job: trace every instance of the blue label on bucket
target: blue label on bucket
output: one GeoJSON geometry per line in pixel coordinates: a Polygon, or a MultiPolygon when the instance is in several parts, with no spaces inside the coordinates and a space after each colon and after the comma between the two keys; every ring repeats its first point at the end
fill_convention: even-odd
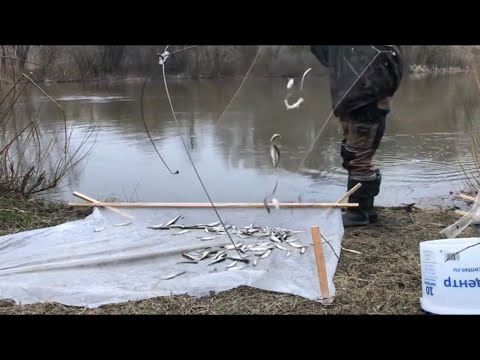
{"type": "Polygon", "coordinates": [[[480,278],[470,279],[458,280],[460,279],[453,279],[449,277],[444,280],[444,285],[445,287],[466,288],[471,288],[480,287],[480,278]]]}
{"type": "Polygon", "coordinates": [[[456,272],[480,272],[480,267],[477,267],[473,268],[453,268],[453,271],[456,272]]]}
{"type": "Polygon", "coordinates": [[[425,287],[425,291],[426,295],[433,296],[434,294],[434,287],[436,286],[436,282],[431,280],[426,280],[425,282],[424,280],[425,287]]]}

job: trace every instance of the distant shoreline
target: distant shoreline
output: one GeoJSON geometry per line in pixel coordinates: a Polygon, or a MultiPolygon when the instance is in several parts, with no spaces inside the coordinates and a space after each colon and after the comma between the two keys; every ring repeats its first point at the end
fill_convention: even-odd
{"type": "MultiPolygon", "coordinates": [[[[46,84],[84,83],[117,82],[143,82],[146,77],[136,76],[107,76],[102,78],[84,79],[78,78],[64,79],[35,79],[36,82],[46,84]]],[[[473,70],[468,68],[463,69],[458,67],[450,67],[446,68],[436,67],[430,67],[419,65],[410,65],[407,70],[407,74],[415,78],[419,78],[432,75],[441,75],[462,74],[467,73],[473,70]]],[[[170,80],[214,80],[237,79],[242,79],[244,75],[241,74],[228,76],[194,76],[186,74],[170,75],[166,74],[166,78],[170,80]]],[[[286,74],[278,75],[260,75],[249,75],[253,78],[262,79],[282,79],[294,76],[286,74]]],[[[313,77],[324,77],[329,75],[326,73],[318,74],[312,74],[313,77]]],[[[6,83],[12,83],[12,80],[2,79],[1,80],[6,83]]],[[[154,78],[149,81],[157,81],[161,78],[154,78]]]]}

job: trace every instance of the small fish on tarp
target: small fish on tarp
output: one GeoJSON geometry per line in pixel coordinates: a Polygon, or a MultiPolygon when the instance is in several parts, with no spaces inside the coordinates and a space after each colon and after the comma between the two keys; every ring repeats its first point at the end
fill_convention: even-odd
{"type": "Polygon", "coordinates": [[[176,277],[185,273],[187,272],[185,271],[180,271],[182,272],[177,272],[166,275],[161,278],[163,280],[168,280],[176,277]]]}
{"type": "Polygon", "coordinates": [[[214,260],[216,260],[220,258],[225,258],[227,255],[228,254],[224,251],[220,252],[214,257],[214,260]]]}
{"type": "Polygon", "coordinates": [[[182,215],[178,215],[178,216],[174,218],[167,222],[168,223],[163,224],[163,226],[169,226],[175,223],[176,223],[176,222],[181,216],[182,215]]]}
{"type": "Polygon", "coordinates": [[[177,262],[177,264],[198,264],[198,261],[180,261],[182,262],[177,262]]]}
{"type": "Polygon", "coordinates": [[[266,252],[261,256],[260,255],[260,259],[263,259],[267,257],[271,254],[272,250],[269,250],[266,252]]]}
{"type": "Polygon", "coordinates": [[[170,225],[169,228],[173,229],[177,228],[181,229],[196,230],[204,229],[204,226],[194,225],[186,225],[178,224],[176,225],[170,225]]]}
{"type": "Polygon", "coordinates": [[[225,261],[226,259],[225,257],[222,257],[218,258],[209,263],[209,266],[217,263],[225,261]]]}
{"type": "Polygon", "coordinates": [[[281,243],[281,239],[280,241],[276,236],[272,235],[270,237],[271,240],[277,243],[281,243]]]}
{"type": "Polygon", "coordinates": [[[180,235],[190,232],[190,230],[183,230],[177,233],[172,234],[174,235],[180,235]]]}
{"type": "Polygon", "coordinates": [[[126,226],[131,224],[131,222],[128,222],[124,223],[114,224],[112,225],[118,227],[122,226],[126,226]]]}
{"type": "Polygon", "coordinates": [[[242,248],[242,243],[239,242],[235,244],[235,247],[233,244],[227,245],[224,247],[226,251],[227,250],[231,250],[235,249],[242,248]]]}
{"type": "Polygon", "coordinates": [[[240,270],[244,269],[247,265],[239,265],[241,266],[232,267],[228,269],[229,271],[232,270],[240,270]]]}
{"type": "Polygon", "coordinates": [[[311,246],[309,245],[301,245],[294,242],[289,242],[288,244],[293,247],[296,248],[301,249],[302,247],[311,246]]]}
{"type": "Polygon", "coordinates": [[[211,250],[209,251],[205,251],[201,256],[199,259],[199,260],[203,260],[211,255],[215,254],[218,252],[215,250],[211,250]]]}
{"type": "Polygon", "coordinates": [[[187,259],[190,260],[195,261],[195,259],[192,255],[184,253],[183,252],[182,256],[187,259]]]}
{"type": "Polygon", "coordinates": [[[288,251],[288,249],[278,244],[275,244],[275,248],[276,247],[281,250],[286,251],[288,251]]]}
{"type": "Polygon", "coordinates": [[[217,238],[217,236],[212,236],[208,237],[201,237],[200,240],[203,241],[208,241],[213,240],[217,238]]]}
{"type": "Polygon", "coordinates": [[[159,225],[155,225],[149,226],[146,228],[157,230],[170,230],[171,228],[172,227],[167,227],[163,226],[163,224],[159,225]]]}
{"type": "Polygon", "coordinates": [[[226,258],[230,260],[236,261],[239,262],[249,263],[251,261],[247,258],[241,258],[237,256],[227,256],[226,258]]]}
{"type": "Polygon", "coordinates": [[[251,247],[250,250],[254,252],[265,252],[269,250],[269,248],[267,247],[263,247],[257,246],[259,247],[251,247]]]}
{"type": "Polygon", "coordinates": [[[149,227],[147,228],[159,230],[158,229],[166,230],[171,228],[171,224],[172,226],[181,216],[182,215],[178,215],[178,216],[172,219],[165,223],[157,225],[147,226],[149,227]]]}

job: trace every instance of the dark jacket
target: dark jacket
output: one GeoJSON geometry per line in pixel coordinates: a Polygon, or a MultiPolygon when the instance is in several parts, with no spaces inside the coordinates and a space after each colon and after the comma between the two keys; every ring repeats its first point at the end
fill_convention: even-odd
{"type": "Polygon", "coordinates": [[[375,103],[387,97],[392,97],[399,87],[404,73],[404,62],[401,50],[398,46],[390,45],[340,46],[334,46],[312,45],[311,51],[320,63],[329,68],[330,86],[334,115],[338,117],[371,103],[375,103]]]}

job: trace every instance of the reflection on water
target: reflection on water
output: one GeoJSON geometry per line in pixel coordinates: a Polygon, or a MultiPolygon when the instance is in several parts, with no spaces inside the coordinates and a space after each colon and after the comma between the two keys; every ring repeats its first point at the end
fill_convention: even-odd
{"type": "MultiPolygon", "coordinates": [[[[277,194],[280,201],[334,201],[345,191],[346,173],[341,167],[339,148],[341,133],[337,118],[332,118],[306,162],[307,171],[300,170],[300,162],[331,110],[327,78],[309,77],[305,83],[305,101],[300,109],[287,111],[283,102],[286,94],[286,79],[249,79],[220,123],[215,124],[242,80],[169,81],[169,90],[181,129],[176,128],[162,82],[147,84],[144,101],[145,117],[158,149],[171,169],[180,171],[179,175],[170,175],[156,154],[146,134],[140,113],[140,90],[143,82],[117,82],[107,85],[61,84],[47,86],[46,91],[64,107],[69,121],[75,122],[77,129],[71,141],[78,143],[92,125],[99,125],[97,143],[87,162],[72,174],[70,184],[52,197],[73,200],[72,191],[78,191],[96,198],[111,196],[124,200],[153,201],[208,201],[194,173],[179,137],[183,136],[206,186],[214,201],[261,201],[272,189],[276,178],[279,182],[277,194]],[[272,169],[269,154],[269,139],[274,132],[282,135],[280,164],[276,174],[272,169]]],[[[385,205],[414,202],[421,198],[445,194],[462,188],[464,178],[457,159],[470,164],[468,127],[465,118],[466,110],[478,118],[479,91],[468,74],[416,80],[406,79],[394,100],[392,113],[388,116],[386,134],[374,161],[382,169],[384,182],[377,203],[385,205]]],[[[33,88],[21,98],[17,116],[30,120],[38,111],[42,128],[48,132],[64,125],[58,108],[33,88]]]]}

